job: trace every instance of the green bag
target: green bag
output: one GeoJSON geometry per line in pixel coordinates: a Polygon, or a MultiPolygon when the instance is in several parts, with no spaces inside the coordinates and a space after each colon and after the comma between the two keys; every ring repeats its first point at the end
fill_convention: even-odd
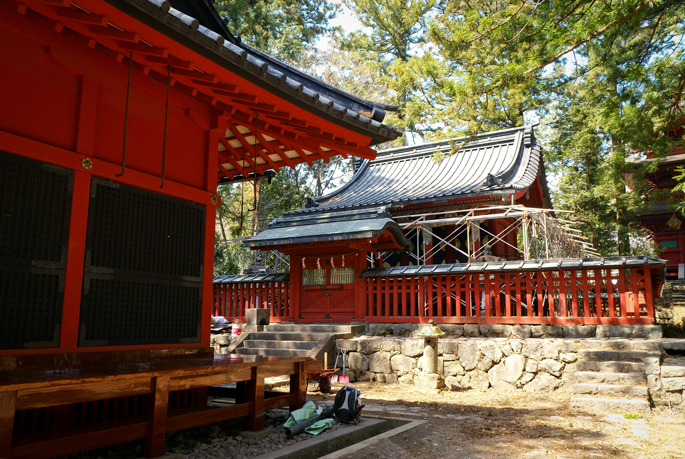
{"type": "Polygon", "coordinates": [[[291,413],[289,419],[285,422],[284,427],[289,428],[294,426],[313,417],[317,412],[317,406],[313,401],[309,401],[304,404],[302,408],[296,410],[291,413]]]}
{"type": "Polygon", "coordinates": [[[305,431],[306,432],[313,435],[317,435],[333,426],[334,420],[329,418],[330,419],[325,419],[321,420],[306,428],[305,431]]]}

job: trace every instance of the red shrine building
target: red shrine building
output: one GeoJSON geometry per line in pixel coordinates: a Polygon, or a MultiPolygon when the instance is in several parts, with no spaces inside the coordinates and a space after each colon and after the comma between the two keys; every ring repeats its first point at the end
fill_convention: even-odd
{"type": "Polygon", "coordinates": [[[0,359],[0,457],[46,457],[128,440],[147,439],[145,454],[151,458],[164,453],[164,432],[239,416],[250,416],[250,429],[261,429],[261,412],[271,406],[298,406],[302,401],[305,360],[289,362],[216,360],[209,345],[212,296],[213,246],[218,183],[249,179],[283,168],[339,156],[375,159],[374,145],[402,135],[382,122],[389,106],[360,99],[314,79],[242,43],[229,32],[209,0],[19,0],[0,3],[0,43],[3,65],[0,75],[0,359]],[[245,404],[206,416],[207,386],[224,382],[246,383],[245,404]],[[277,371],[291,375],[294,392],[286,398],[264,400],[263,376],[277,371]],[[119,422],[109,434],[93,430],[119,422]]]}
{"type": "MultiPolygon", "coordinates": [[[[666,200],[652,204],[648,209],[637,214],[640,228],[647,233],[652,240],[661,249],[660,258],[667,260],[667,277],[671,279],[685,279],[685,218],[680,214],[666,200]]],[[[685,166],[685,150],[682,146],[683,135],[685,129],[681,126],[671,134],[674,141],[680,142],[680,146],[673,149],[668,156],[659,160],[657,171],[646,175],[645,179],[653,192],[662,191],[670,191],[677,183],[674,177],[677,168],[685,166]]],[[[643,164],[654,160],[650,158],[636,163],[643,164]]],[[[681,192],[676,198],[684,201],[685,197],[681,192]]]]}
{"type": "Polygon", "coordinates": [[[547,187],[541,149],[531,125],[464,138],[381,151],[374,160],[358,160],[352,180],[331,194],[310,200],[306,208],[289,212],[271,222],[268,229],[242,243],[255,250],[279,252],[290,256],[290,273],[254,274],[215,277],[215,314],[241,318],[246,308],[269,307],[273,320],[304,322],[353,322],[423,323],[430,319],[447,323],[538,323],[553,324],[638,323],[653,322],[652,295],[658,293],[663,277],[662,261],[650,258],[589,258],[597,255],[562,218],[554,218],[547,187]]]}

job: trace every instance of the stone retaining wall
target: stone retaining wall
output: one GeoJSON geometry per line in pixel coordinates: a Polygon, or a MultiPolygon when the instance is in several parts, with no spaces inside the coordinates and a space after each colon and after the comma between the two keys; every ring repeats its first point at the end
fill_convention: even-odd
{"type": "MultiPolygon", "coordinates": [[[[468,324],[450,324],[438,323],[439,328],[444,332],[446,337],[451,338],[467,337],[472,338],[514,338],[518,339],[539,338],[565,338],[569,339],[590,338],[606,339],[611,338],[644,339],[662,339],[662,326],[649,324],[641,325],[514,325],[500,324],[490,325],[468,324]]],[[[365,334],[370,336],[403,337],[415,337],[424,324],[367,323],[365,334]]]]}
{"type": "MultiPolygon", "coordinates": [[[[572,383],[579,342],[571,340],[531,339],[459,339],[441,338],[438,344],[438,371],[444,378],[447,389],[474,389],[485,390],[491,387],[498,389],[520,389],[535,391],[554,390],[572,383]]],[[[422,355],[425,341],[418,338],[385,338],[365,337],[337,341],[338,349],[345,349],[349,352],[347,360],[351,376],[360,381],[374,381],[405,384],[413,384],[415,376],[420,374],[423,368],[422,355]]]]}

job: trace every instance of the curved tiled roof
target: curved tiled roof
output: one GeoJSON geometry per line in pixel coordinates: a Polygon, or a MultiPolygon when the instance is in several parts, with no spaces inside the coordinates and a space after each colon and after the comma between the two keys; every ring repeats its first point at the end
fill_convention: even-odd
{"type": "Polygon", "coordinates": [[[452,200],[459,198],[496,194],[509,194],[526,189],[533,184],[541,165],[541,149],[534,135],[532,126],[511,129],[481,134],[472,138],[462,138],[377,152],[377,160],[363,161],[350,182],[331,194],[314,199],[315,206],[290,212],[286,215],[342,210],[357,208],[401,205],[452,200]]]}
{"type": "MultiPolygon", "coordinates": [[[[348,124],[352,130],[368,135],[372,138],[372,145],[395,139],[403,134],[382,122],[387,110],[396,110],[397,106],[368,101],[331,86],[243,43],[229,32],[214,8],[207,0],[120,0],[133,17],[141,14],[151,15],[167,26],[181,33],[181,39],[189,40],[188,47],[196,49],[199,44],[204,54],[223,65],[229,64],[231,71],[267,89],[274,94],[315,113],[325,119],[348,124]]],[[[146,22],[150,24],[148,15],[146,22]]]]}

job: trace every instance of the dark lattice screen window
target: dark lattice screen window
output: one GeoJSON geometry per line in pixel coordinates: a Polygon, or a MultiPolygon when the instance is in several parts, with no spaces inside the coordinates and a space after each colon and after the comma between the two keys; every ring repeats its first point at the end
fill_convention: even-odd
{"type": "Polygon", "coordinates": [[[0,152],[0,349],[37,348],[57,347],[59,342],[69,225],[73,175],[72,171],[32,160],[0,152]]]}
{"type": "Polygon", "coordinates": [[[205,207],[200,205],[131,187],[93,178],[89,210],[81,317],[80,346],[95,346],[199,342],[200,332],[204,246],[205,207]]]}

